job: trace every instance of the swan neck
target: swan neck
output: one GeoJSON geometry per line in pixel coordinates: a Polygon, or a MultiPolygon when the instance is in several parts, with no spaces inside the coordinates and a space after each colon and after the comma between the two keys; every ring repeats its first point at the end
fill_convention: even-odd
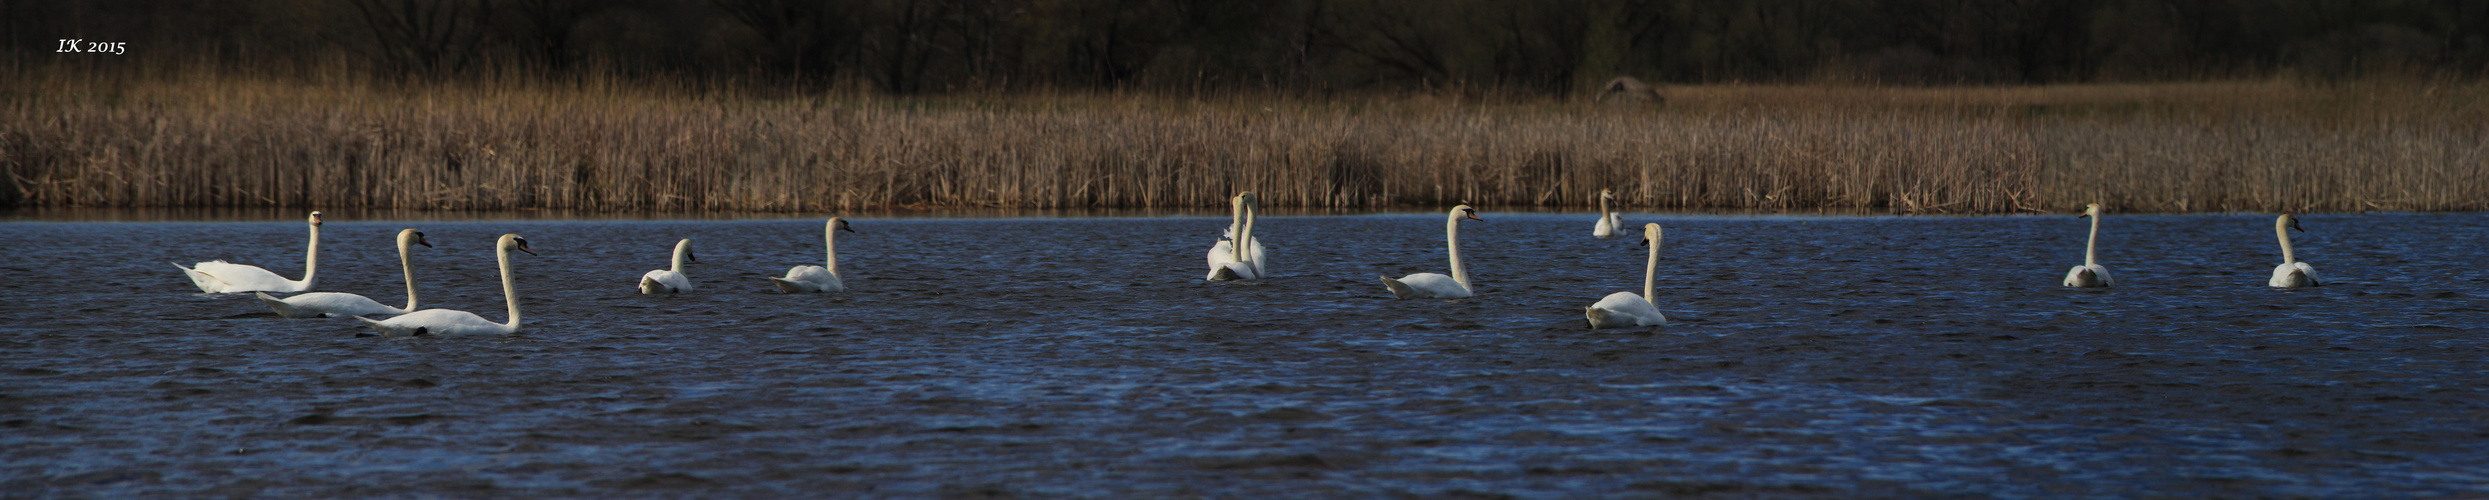
{"type": "Polygon", "coordinates": [[[2087,243],[2085,257],[2085,265],[2088,267],[2097,265],[2096,258],[2097,237],[2099,232],[2102,217],[2097,214],[2091,215],[2091,224],[2090,233],[2087,243]]]}
{"type": "Polygon", "coordinates": [[[508,331],[513,332],[517,331],[521,322],[521,311],[519,305],[519,299],[516,292],[512,270],[509,244],[505,243],[497,246],[497,255],[509,318],[508,322],[505,326],[508,331]]]}
{"type": "Polygon", "coordinates": [[[1261,278],[1261,271],[1251,259],[1251,244],[1255,222],[1254,212],[1258,207],[1253,203],[1247,202],[1243,213],[1242,226],[1231,243],[1235,260],[1243,264],[1254,275],[1249,278],[1261,278]]]}
{"type": "Polygon", "coordinates": [[[1456,282],[1466,289],[1470,286],[1470,280],[1465,271],[1460,255],[1457,233],[1461,218],[1460,212],[1455,210],[1447,220],[1446,234],[1447,248],[1451,273],[1456,282]]]}
{"type": "Polygon", "coordinates": [[[2276,226],[2276,232],[2280,248],[2283,254],[2285,264],[2297,263],[2288,230],[2287,218],[2277,219],[2276,226]]]}
{"type": "Polygon", "coordinates": [[[1655,275],[1659,260],[1660,250],[1662,241],[1659,234],[1655,233],[1652,238],[1646,264],[1646,271],[1643,286],[1643,297],[1645,301],[1655,304],[1655,275]]]}
{"type": "Polygon", "coordinates": [[[411,266],[411,249],[412,243],[405,238],[401,238],[398,243],[398,250],[400,254],[402,270],[406,282],[407,302],[402,311],[412,312],[418,309],[418,297],[415,282],[415,276],[411,266]]]}
{"type": "Polygon", "coordinates": [[[312,224],[309,228],[309,242],[307,247],[305,269],[301,282],[306,291],[316,286],[317,259],[319,247],[319,238],[320,226],[312,224]]]}
{"type": "Polygon", "coordinates": [[[1605,222],[1611,215],[1610,200],[1605,196],[1600,196],[1598,201],[1599,203],[1599,215],[1605,222]]]}
{"type": "Polygon", "coordinates": [[[682,273],[689,244],[686,240],[685,242],[679,242],[673,251],[670,271],[677,273],[682,273]]]}
{"type": "Polygon", "coordinates": [[[1231,200],[1231,224],[1227,230],[1227,236],[1232,240],[1242,231],[1245,219],[1246,205],[1242,196],[1237,196],[1231,200]]]}
{"type": "Polygon", "coordinates": [[[824,235],[825,249],[825,270],[833,275],[838,275],[838,268],[835,250],[835,237],[837,230],[837,219],[832,219],[826,226],[824,235]]]}

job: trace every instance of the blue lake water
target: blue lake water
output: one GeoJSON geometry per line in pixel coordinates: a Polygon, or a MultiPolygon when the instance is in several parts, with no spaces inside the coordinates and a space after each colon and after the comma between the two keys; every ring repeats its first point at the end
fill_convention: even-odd
{"type": "Polygon", "coordinates": [[[1667,227],[1656,293],[1669,327],[1588,331],[1581,308],[1614,291],[1639,291],[1645,251],[1630,237],[1591,239],[1592,215],[1484,212],[1461,233],[1478,296],[1452,301],[1394,301],[1376,277],[1445,271],[1441,214],[1266,217],[1259,226],[1276,278],[1206,283],[1203,257],[1226,217],[860,218],[838,241],[849,293],[783,296],[764,277],[821,261],[820,220],[344,220],[324,224],[319,288],[403,303],[392,236],[416,226],[437,246],[414,253],[425,304],[505,319],[490,243],[500,233],[524,234],[540,256],[514,256],[525,330],[507,338],[380,338],[350,319],[280,319],[248,295],[201,295],[170,264],[222,258],[300,276],[305,226],[291,216],[277,222],[0,222],[0,294],[0,490],[37,496],[437,496],[1435,497],[1862,496],[2489,496],[2489,267],[2489,214],[2308,215],[2294,243],[2329,286],[2285,291],[2263,286],[2278,257],[2270,215],[2110,215],[2100,245],[2118,288],[2071,291],[2057,282],[2081,257],[2087,223],[2071,216],[1859,217],[1628,214],[1667,227]],[[696,239],[695,294],[643,297],[633,286],[681,238],[696,239]]]}

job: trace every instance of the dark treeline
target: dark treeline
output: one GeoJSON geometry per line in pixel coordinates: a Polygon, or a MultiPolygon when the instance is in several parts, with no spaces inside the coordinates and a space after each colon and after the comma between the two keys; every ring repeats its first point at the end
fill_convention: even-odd
{"type": "Polygon", "coordinates": [[[2458,0],[629,0],[82,0],[0,3],[0,20],[20,65],[128,65],[136,61],[210,61],[219,67],[284,70],[338,64],[397,74],[453,79],[504,70],[556,76],[585,73],[675,77],[809,88],[847,86],[896,93],[1044,89],[1270,89],[1310,91],[1446,87],[1556,94],[1587,90],[1620,75],[1674,83],[1744,82],[1938,84],[2017,84],[2289,76],[2331,78],[2382,73],[2477,77],[2489,71],[2489,2],[2458,0]],[[128,55],[54,54],[60,39],[126,42],[128,55]]]}

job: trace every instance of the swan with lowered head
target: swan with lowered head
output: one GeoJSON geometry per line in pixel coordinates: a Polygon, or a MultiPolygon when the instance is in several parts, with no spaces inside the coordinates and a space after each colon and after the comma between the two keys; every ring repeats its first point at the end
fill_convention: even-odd
{"type": "Polygon", "coordinates": [[[1645,226],[1641,243],[1649,248],[1642,294],[1638,296],[1630,292],[1617,292],[1609,295],[1585,309],[1586,318],[1592,329],[1599,329],[1638,326],[1659,326],[1667,324],[1667,318],[1654,306],[1655,275],[1662,239],[1662,229],[1657,223],[1650,223],[1645,226]]]}
{"type": "Polygon", "coordinates": [[[1397,299],[1450,299],[1471,297],[1472,289],[1458,250],[1457,233],[1460,222],[1463,218],[1483,221],[1470,206],[1463,204],[1450,209],[1446,224],[1446,237],[1451,276],[1432,273],[1419,273],[1406,276],[1397,280],[1387,277],[1380,278],[1397,299]]]}
{"type": "Polygon", "coordinates": [[[692,286],[683,270],[685,262],[696,262],[696,258],[691,249],[692,239],[681,239],[675,247],[672,256],[672,264],[670,269],[648,271],[638,282],[638,287],[642,294],[679,293],[692,291],[692,286]]]}
{"type": "Polygon", "coordinates": [[[2267,286],[2286,288],[2313,287],[2321,286],[2315,270],[2310,264],[2296,260],[2291,241],[2289,231],[2293,230],[2306,231],[2298,224],[2298,219],[2289,214],[2282,214],[2276,219],[2275,227],[2284,262],[2275,268],[2267,286]]]}
{"type": "Polygon", "coordinates": [[[783,293],[807,293],[840,292],[844,290],[843,281],[837,270],[837,260],[834,243],[836,232],[842,230],[856,233],[843,218],[832,217],[826,222],[824,238],[826,253],[825,266],[800,265],[792,267],[785,277],[769,277],[773,284],[783,293]]]}
{"type": "Polygon", "coordinates": [[[183,267],[175,263],[193,283],[205,293],[236,293],[262,291],[283,292],[296,292],[308,290],[315,286],[320,228],[323,222],[322,213],[315,211],[308,216],[309,238],[305,268],[302,281],[289,280],[258,266],[232,264],[222,260],[199,262],[190,267],[183,267]]]}
{"type": "Polygon", "coordinates": [[[2097,239],[2102,217],[2101,207],[2097,204],[2088,204],[2084,213],[2077,218],[2089,218],[2091,222],[2090,236],[2087,243],[2084,264],[2070,269],[2063,281],[2063,286],[2088,288],[2112,286],[2113,281],[2107,268],[2097,263],[2096,256],[2097,239]]]}
{"type": "Polygon", "coordinates": [[[1621,215],[1610,211],[1610,202],[1615,199],[1612,189],[1602,189],[1597,199],[1600,218],[1594,228],[1594,237],[1607,238],[1616,235],[1622,224],[1621,215]]]}
{"type": "Polygon", "coordinates": [[[416,310],[418,302],[414,274],[412,270],[410,252],[413,245],[432,246],[419,231],[410,228],[402,230],[397,237],[397,246],[407,290],[407,305],[403,308],[393,308],[356,294],[333,292],[317,292],[300,294],[279,299],[262,292],[253,292],[256,297],[284,318],[300,318],[381,315],[400,315],[416,310]]]}
{"type": "Polygon", "coordinates": [[[505,234],[496,242],[496,251],[509,319],[507,323],[495,323],[469,312],[444,309],[426,309],[383,320],[355,317],[386,336],[401,337],[434,335],[447,336],[472,335],[505,335],[519,331],[521,319],[519,303],[511,270],[510,250],[515,249],[535,256],[524,238],[514,234],[505,234]]]}
{"type": "Polygon", "coordinates": [[[1258,217],[1258,199],[1252,192],[1243,192],[1233,199],[1236,221],[1227,234],[1227,238],[1216,242],[1207,256],[1209,271],[1206,280],[1219,281],[1254,279],[1266,277],[1268,272],[1264,265],[1262,246],[1253,233],[1258,217]],[[1235,241],[1243,241],[1244,245],[1235,245],[1235,241]]]}

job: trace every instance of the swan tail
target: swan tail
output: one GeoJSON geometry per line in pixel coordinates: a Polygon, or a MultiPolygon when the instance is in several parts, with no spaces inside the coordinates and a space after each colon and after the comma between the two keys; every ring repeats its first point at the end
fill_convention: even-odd
{"type": "Polygon", "coordinates": [[[2089,268],[2079,267],[2071,271],[2063,283],[2063,286],[2072,287],[2095,287],[2100,286],[2097,274],[2089,268]]]}
{"type": "Polygon", "coordinates": [[[355,319],[376,331],[384,337],[397,337],[408,336],[398,330],[380,320],[375,320],[359,316],[348,316],[355,319]]]}
{"type": "Polygon", "coordinates": [[[1585,307],[1585,317],[1589,328],[1594,330],[1608,328],[1613,326],[1612,313],[1608,311],[1594,307],[1585,307]]]}
{"type": "Polygon", "coordinates": [[[168,262],[182,271],[187,278],[204,293],[221,293],[222,289],[226,287],[221,281],[212,276],[191,267],[185,267],[180,264],[168,262]]]}
{"type": "MultiPolygon", "coordinates": [[[[777,277],[769,277],[773,284],[783,293],[793,294],[796,293],[812,293],[820,291],[809,283],[799,282],[777,277]]],[[[645,290],[645,283],[642,288],[645,290]]]]}
{"type": "Polygon", "coordinates": [[[1414,288],[1400,281],[1387,277],[1379,277],[1395,297],[1397,299],[1408,299],[1417,297],[1418,293],[1414,288]]]}
{"type": "Polygon", "coordinates": [[[323,316],[322,313],[306,310],[262,292],[252,292],[255,297],[273,309],[279,316],[287,318],[302,318],[323,316]]]}

